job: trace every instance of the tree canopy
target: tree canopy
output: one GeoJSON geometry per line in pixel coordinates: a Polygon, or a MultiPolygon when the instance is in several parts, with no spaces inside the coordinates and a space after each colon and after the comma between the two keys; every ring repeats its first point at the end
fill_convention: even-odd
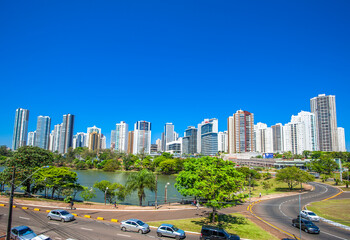
{"type": "Polygon", "coordinates": [[[309,182],[314,180],[314,176],[294,166],[290,167],[287,167],[278,171],[276,175],[276,180],[278,181],[287,183],[290,190],[291,190],[297,185],[303,183],[309,182]]]}

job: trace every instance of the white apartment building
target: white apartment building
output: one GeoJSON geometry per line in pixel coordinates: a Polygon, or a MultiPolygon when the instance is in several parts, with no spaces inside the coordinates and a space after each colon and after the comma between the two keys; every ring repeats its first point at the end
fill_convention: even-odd
{"type": "Polygon", "coordinates": [[[122,122],[116,124],[115,139],[115,150],[121,152],[127,152],[128,144],[128,123],[127,125],[124,121],[120,121],[122,122]]]}
{"type": "Polygon", "coordinates": [[[339,151],[342,152],[346,152],[345,136],[345,132],[344,128],[340,127],[338,127],[338,137],[339,151]]]}
{"type": "Polygon", "coordinates": [[[254,125],[255,145],[255,151],[261,153],[272,153],[273,151],[273,132],[271,127],[266,127],[268,126],[264,123],[263,123],[260,122],[255,125],[254,125]]]}
{"type": "Polygon", "coordinates": [[[296,116],[292,115],[291,122],[294,123],[302,123],[303,125],[303,136],[302,136],[304,147],[303,145],[304,150],[314,151],[318,151],[318,146],[316,128],[316,123],[315,114],[309,112],[303,111],[302,111],[296,116]]]}
{"type": "Polygon", "coordinates": [[[227,153],[228,151],[228,132],[226,131],[222,132],[218,132],[218,152],[223,152],[227,153]]]}
{"type": "Polygon", "coordinates": [[[29,132],[28,135],[27,145],[29,146],[33,146],[35,145],[36,131],[32,131],[34,132],[29,132]]]}
{"type": "Polygon", "coordinates": [[[150,154],[151,140],[151,123],[146,121],[137,121],[134,125],[134,130],[133,149],[133,154],[144,153],[150,154]]]}

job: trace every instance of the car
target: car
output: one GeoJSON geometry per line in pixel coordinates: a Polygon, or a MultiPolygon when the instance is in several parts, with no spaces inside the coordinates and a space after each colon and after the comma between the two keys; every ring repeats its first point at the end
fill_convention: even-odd
{"type": "Polygon", "coordinates": [[[138,232],[142,234],[144,234],[150,232],[150,230],[149,225],[145,223],[138,219],[130,219],[122,221],[120,226],[122,231],[133,231],[138,232]]]}
{"type": "Polygon", "coordinates": [[[160,237],[164,236],[168,237],[172,237],[178,240],[186,238],[185,232],[183,230],[179,229],[173,225],[171,224],[162,224],[158,227],[157,232],[157,236],[160,237]]]}
{"type": "Polygon", "coordinates": [[[65,210],[56,209],[58,210],[53,210],[48,213],[47,218],[51,220],[56,220],[64,222],[67,222],[75,220],[75,218],[72,214],[65,210]]]}
{"type": "Polygon", "coordinates": [[[320,217],[315,214],[314,212],[307,210],[303,210],[300,212],[300,216],[303,218],[307,219],[311,221],[315,221],[318,222],[320,221],[320,217]]]}
{"type": "Polygon", "coordinates": [[[307,233],[312,233],[319,234],[320,232],[320,231],[319,227],[314,224],[313,222],[306,219],[300,217],[300,216],[295,219],[292,220],[292,225],[295,227],[300,228],[307,233]],[[301,223],[301,228],[300,225],[300,221],[301,223]]]}
{"type": "Polygon", "coordinates": [[[35,237],[30,240],[53,240],[49,237],[44,235],[39,235],[35,237]]]}
{"type": "Polygon", "coordinates": [[[18,226],[11,229],[11,239],[18,240],[29,240],[37,236],[38,235],[34,233],[32,229],[31,229],[27,226],[21,225],[23,226],[18,226]]]}
{"type": "Polygon", "coordinates": [[[212,240],[216,239],[229,240],[240,240],[240,237],[237,235],[227,233],[223,228],[216,227],[210,226],[205,226],[207,225],[203,226],[202,226],[200,238],[200,240],[212,240]]]}

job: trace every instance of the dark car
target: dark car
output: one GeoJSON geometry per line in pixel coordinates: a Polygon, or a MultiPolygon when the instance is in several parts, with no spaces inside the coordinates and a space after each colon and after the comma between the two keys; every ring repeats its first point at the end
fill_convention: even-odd
{"type": "Polygon", "coordinates": [[[201,240],[240,240],[240,237],[237,235],[227,233],[224,229],[218,227],[208,226],[202,226],[201,234],[200,239],[201,240]]]}
{"type": "Polygon", "coordinates": [[[302,230],[308,233],[314,233],[318,234],[320,233],[320,229],[312,222],[306,219],[300,218],[300,216],[296,217],[298,218],[292,220],[292,225],[295,227],[300,228],[300,221],[301,223],[301,230],[302,230]]]}

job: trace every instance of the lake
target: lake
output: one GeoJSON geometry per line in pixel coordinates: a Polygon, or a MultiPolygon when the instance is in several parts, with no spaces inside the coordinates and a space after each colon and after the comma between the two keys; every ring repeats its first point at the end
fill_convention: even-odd
{"type": "MultiPolygon", "coordinates": [[[[112,182],[112,183],[116,182],[125,185],[128,176],[132,172],[105,172],[101,170],[74,170],[78,176],[78,183],[84,186],[91,188],[94,184],[94,183],[102,180],[106,180],[112,182]]],[[[176,180],[176,176],[166,175],[158,175],[157,193],[158,203],[164,202],[165,196],[165,184],[170,183],[167,188],[167,200],[172,202],[175,201],[179,201],[184,197],[178,192],[174,186],[176,180]]],[[[131,195],[127,196],[125,200],[120,204],[125,204],[138,205],[139,203],[137,195],[137,192],[133,192],[131,195]]],[[[155,193],[148,190],[145,191],[146,198],[143,202],[144,205],[148,205],[149,200],[152,205],[155,199],[155,193]]],[[[90,200],[94,202],[104,202],[104,193],[96,189],[96,197],[90,200]]],[[[76,199],[78,200],[82,200],[79,194],[77,194],[76,199]]],[[[0,166],[0,167],[0,173],[5,168],[0,166]]]]}

